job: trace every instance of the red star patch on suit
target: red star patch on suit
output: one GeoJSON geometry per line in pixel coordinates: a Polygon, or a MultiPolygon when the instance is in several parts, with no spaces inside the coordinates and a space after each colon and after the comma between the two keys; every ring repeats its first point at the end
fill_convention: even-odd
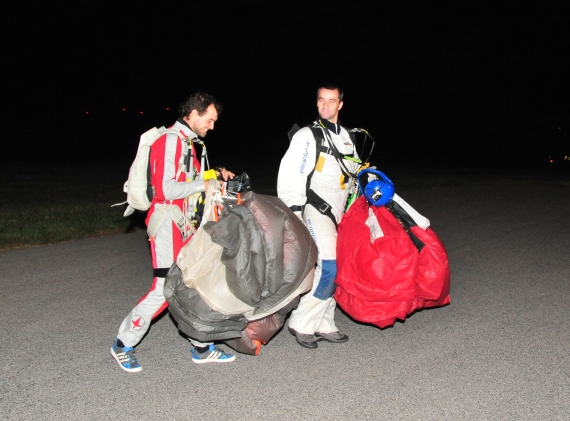
{"type": "Polygon", "coordinates": [[[142,317],[138,316],[133,316],[131,320],[133,330],[134,329],[138,329],[142,328],[145,324],[144,318],[143,320],[142,317]]]}

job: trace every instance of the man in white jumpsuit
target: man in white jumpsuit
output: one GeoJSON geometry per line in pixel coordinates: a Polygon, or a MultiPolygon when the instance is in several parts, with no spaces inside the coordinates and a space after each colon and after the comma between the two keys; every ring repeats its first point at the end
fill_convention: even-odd
{"type": "Polygon", "coordinates": [[[343,105],[341,90],[335,86],[327,86],[319,89],[317,93],[317,106],[320,118],[310,127],[304,127],[293,136],[289,147],[280,164],[277,186],[278,197],[303,220],[318,248],[318,258],[312,290],[301,298],[299,305],[292,313],[289,322],[289,331],[293,334],[300,345],[307,348],[317,348],[317,342],[324,340],[335,343],[342,343],[348,341],[348,336],[339,332],[334,321],[336,303],[333,297],[335,290],[337,225],[343,215],[352,184],[346,173],[354,174],[360,165],[343,157],[355,155],[353,142],[347,130],[339,125],[338,114],[343,105]],[[313,132],[314,128],[321,130],[323,140],[321,149],[317,152],[317,144],[313,132]],[[310,189],[318,196],[320,201],[315,201],[313,193],[307,194],[307,178],[310,177],[310,189]],[[339,153],[334,156],[335,148],[339,153]]]}

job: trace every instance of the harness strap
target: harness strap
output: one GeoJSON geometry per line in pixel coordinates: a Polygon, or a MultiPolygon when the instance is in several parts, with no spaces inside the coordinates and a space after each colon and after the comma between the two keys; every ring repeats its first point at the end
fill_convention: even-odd
{"type": "MultiPolygon", "coordinates": [[[[181,132],[181,130],[173,129],[167,129],[161,128],[164,129],[160,131],[161,136],[168,135],[170,134],[175,135],[181,140],[183,144],[185,143],[190,146],[191,142],[190,138],[181,132]]],[[[177,174],[176,173],[175,179],[177,180],[180,175],[182,172],[181,165],[179,164],[186,164],[183,160],[182,156],[181,159],[179,163],[177,174]]],[[[186,168],[184,169],[187,171],[190,169],[186,168]]],[[[149,167],[149,175],[150,173],[150,165],[149,167]]],[[[191,151],[189,155],[193,154],[192,153],[191,151]]]]}
{"type": "Polygon", "coordinates": [[[154,276],[154,277],[165,278],[166,278],[167,275],[170,268],[155,268],[154,270],[153,268],[154,276]]]}
{"type": "Polygon", "coordinates": [[[184,153],[184,149],[181,155],[180,160],[178,164],[178,169],[174,180],[178,180],[182,172],[186,172],[187,176],[187,181],[192,181],[193,164],[194,154],[194,148],[192,142],[194,140],[189,137],[179,134],[179,139],[182,141],[183,147],[186,146],[186,156],[184,153]]]}
{"type": "MultiPolygon", "coordinates": [[[[354,176],[348,170],[342,161],[343,157],[330,139],[326,138],[330,146],[323,145],[324,141],[323,129],[327,135],[328,133],[327,127],[314,125],[310,127],[316,142],[316,155],[315,166],[307,177],[306,192],[307,201],[306,203],[311,205],[321,213],[328,216],[333,222],[338,230],[338,225],[335,217],[332,211],[332,207],[316,193],[311,188],[311,180],[313,175],[321,152],[333,156],[339,164],[346,183],[346,179],[354,176]]],[[[290,208],[294,211],[301,211],[304,209],[299,206],[294,206],[290,208]]],[[[345,128],[349,134],[354,144],[354,135],[349,130],[345,128]]]]}
{"type": "Polygon", "coordinates": [[[150,237],[155,237],[158,230],[163,223],[168,213],[172,220],[176,225],[180,231],[185,241],[191,233],[193,235],[193,231],[189,229],[190,227],[187,215],[175,204],[166,204],[168,205],[157,207],[155,206],[153,213],[150,218],[147,225],[147,232],[150,237]]]}
{"type": "Polygon", "coordinates": [[[334,224],[336,229],[338,230],[338,225],[335,217],[332,211],[332,207],[325,201],[316,193],[312,190],[307,190],[307,204],[310,204],[322,214],[327,216],[331,219],[334,224]]]}
{"type": "MultiPolygon", "coordinates": [[[[316,140],[317,132],[321,139],[322,144],[323,136],[322,134],[324,130],[325,135],[330,147],[328,148],[329,152],[326,152],[334,157],[337,161],[342,172],[345,177],[345,183],[348,178],[353,178],[354,174],[351,173],[346,166],[343,161],[344,157],[338,150],[333,143],[328,129],[321,123],[320,126],[312,126],[311,129],[316,140]]],[[[353,136],[349,130],[345,128],[354,144],[354,140],[353,136]]]]}

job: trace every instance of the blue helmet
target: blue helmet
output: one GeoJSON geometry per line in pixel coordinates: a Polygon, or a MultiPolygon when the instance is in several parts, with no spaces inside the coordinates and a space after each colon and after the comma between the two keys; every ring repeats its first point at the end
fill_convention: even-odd
{"type": "Polygon", "coordinates": [[[375,206],[383,206],[389,203],[393,198],[395,189],[391,180],[381,172],[373,168],[368,168],[359,172],[358,177],[358,183],[361,193],[369,203],[375,206]],[[374,176],[370,178],[369,174],[374,176]]]}

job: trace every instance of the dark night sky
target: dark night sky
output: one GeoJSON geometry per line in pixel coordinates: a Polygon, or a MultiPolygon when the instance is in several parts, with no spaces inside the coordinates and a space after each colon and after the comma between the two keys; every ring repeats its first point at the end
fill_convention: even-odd
{"type": "Polygon", "coordinates": [[[69,6],[56,3],[11,13],[8,26],[4,28],[3,92],[7,108],[2,125],[19,141],[4,144],[2,158],[11,160],[30,156],[29,145],[36,147],[33,156],[68,161],[72,155],[93,159],[133,159],[140,133],[151,127],[173,123],[179,103],[198,88],[215,95],[224,107],[224,114],[206,140],[212,161],[243,168],[277,164],[287,146],[286,133],[293,123],[306,124],[316,117],[315,89],[324,82],[336,82],[345,89],[345,104],[340,116],[345,126],[367,128],[377,141],[374,163],[407,161],[517,159],[544,156],[570,146],[566,132],[570,113],[569,19],[562,7],[544,6],[522,10],[504,5],[483,8],[456,1],[450,6],[436,6],[423,1],[331,2],[189,2],[145,8],[138,3],[110,7],[88,1],[69,6]]]}

